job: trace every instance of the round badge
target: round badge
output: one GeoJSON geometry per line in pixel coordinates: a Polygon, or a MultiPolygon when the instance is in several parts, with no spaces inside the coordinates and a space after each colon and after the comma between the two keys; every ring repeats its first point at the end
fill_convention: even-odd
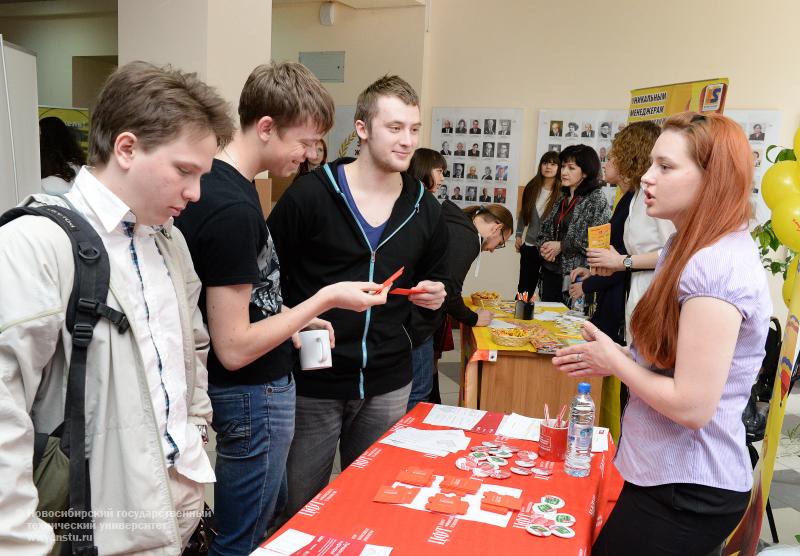
{"type": "Polygon", "coordinates": [[[536,464],[533,462],[528,460],[517,459],[514,463],[518,466],[526,468],[531,468],[535,467],[536,464]]]}
{"type": "Polygon", "coordinates": [[[469,454],[471,458],[475,460],[475,461],[479,461],[487,459],[489,456],[489,454],[485,452],[473,452],[469,454]]]}
{"type": "Polygon", "coordinates": [[[520,451],[519,447],[508,445],[502,445],[501,448],[502,449],[506,450],[512,453],[516,453],[520,451]]]}
{"type": "Polygon", "coordinates": [[[548,527],[548,528],[557,524],[553,520],[548,517],[542,515],[538,515],[532,517],[531,523],[543,526],[548,527]]]}
{"type": "Polygon", "coordinates": [[[564,507],[565,503],[564,500],[557,496],[553,495],[546,495],[541,498],[541,502],[548,504],[552,506],[557,509],[564,507]]]}
{"type": "Polygon", "coordinates": [[[474,445],[476,446],[471,446],[468,448],[468,452],[482,452],[487,449],[486,448],[485,446],[479,445],[474,445]]]}
{"type": "Polygon", "coordinates": [[[528,470],[523,467],[510,467],[510,471],[518,475],[527,476],[531,475],[531,471],[528,470]]]}
{"type": "Polygon", "coordinates": [[[569,526],[573,525],[576,521],[573,515],[564,513],[558,513],[555,517],[555,522],[560,525],[569,526]]]}
{"type": "Polygon", "coordinates": [[[482,462],[475,467],[472,472],[475,477],[484,478],[489,477],[492,472],[496,469],[493,465],[487,462],[482,462]]]}
{"type": "Polygon", "coordinates": [[[456,460],[455,465],[457,468],[463,471],[468,471],[475,468],[476,466],[475,462],[463,457],[461,457],[456,460]]]}
{"type": "Polygon", "coordinates": [[[542,537],[546,537],[552,534],[551,530],[547,527],[540,525],[535,524],[531,524],[526,527],[526,531],[531,534],[537,536],[542,537]]]}
{"type": "Polygon", "coordinates": [[[489,456],[487,459],[488,462],[498,466],[504,466],[508,464],[507,460],[503,458],[494,456],[489,456]]]}
{"type": "Polygon", "coordinates": [[[512,472],[500,469],[495,469],[495,470],[491,472],[490,476],[493,478],[498,479],[506,479],[510,477],[512,472]]]}
{"type": "Polygon", "coordinates": [[[491,442],[485,441],[481,443],[483,444],[482,445],[487,448],[492,448],[494,449],[500,447],[496,444],[491,442]]]}
{"type": "Polygon", "coordinates": [[[541,503],[534,505],[534,511],[539,514],[544,515],[551,514],[555,512],[556,508],[548,504],[544,503],[541,503]]]}
{"type": "Polygon", "coordinates": [[[531,470],[533,474],[542,477],[547,477],[553,474],[553,473],[552,469],[535,467],[531,469],[531,470]]]}
{"type": "Polygon", "coordinates": [[[539,457],[537,453],[532,451],[519,451],[515,454],[517,458],[531,461],[535,461],[539,457]]]}
{"type": "Polygon", "coordinates": [[[504,450],[500,449],[501,450],[495,450],[490,452],[491,455],[496,457],[503,458],[509,458],[513,457],[513,453],[509,451],[504,450]]]}
{"type": "Polygon", "coordinates": [[[556,525],[549,528],[553,535],[562,538],[571,538],[575,536],[574,530],[568,527],[561,525],[556,525]]]}

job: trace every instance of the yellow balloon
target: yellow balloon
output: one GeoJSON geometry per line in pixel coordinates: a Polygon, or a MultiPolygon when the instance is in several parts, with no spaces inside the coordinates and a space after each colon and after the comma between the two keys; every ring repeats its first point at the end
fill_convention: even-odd
{"type": "Polygon", "coordinates": [[[773,209],[785,196],[793,194],[800,194],[800,164],[795,161],[781,161],[776,163],[767,170],[762,178],[761,187],[762,195],[767,206],[773,209]]]}
{"type": "Polygon", "coordinates": [[[782,244],[795,251],[800,251],[800,194],[791,194],[784,197],[772,210],[772,226],[775,233],[782,244]]]}
{"type": "Polygon", "coordinates": [[[794,137],[793,147],[795,156],[796,158],[800,158],[800,129],[799,127],[794,137]]]}
{"type": "Polygon", "coordinates": [[[793,291],[795,280],[797,274],[798,264],[800,260],[800,255],[793,258],[788,267],[787,274],[782,290],[782,297],[788,308],[793,291]]]}

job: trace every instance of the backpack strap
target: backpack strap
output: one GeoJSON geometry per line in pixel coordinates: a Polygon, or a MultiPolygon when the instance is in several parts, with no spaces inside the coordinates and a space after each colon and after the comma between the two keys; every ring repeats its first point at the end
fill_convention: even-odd
{"type": "Polygon", "coordinates": [[[129,323],[124,314],[106,305],[110,276],[110,265],[102,240],[89,223],[75,211],[55,205],[45,205],[37,207],[18,207],[8,211],[0,217],[0,226],[24,215],[44,216],[57,224],[67,233],[72,245],[75,267],[75,276],[66,314],[66,325],[72,336],[72,349],[69,366],[61,449],[70,459],[69,499],[75,522],[81,524],[75,530],[80,532],[71,543],[73,556],[96,556],[98,552],[93,540],[93,524],[91,516],[91,495],[85,441],[85,393],[87,352],[93,335],[93,330],[100,317],[106,318],[117,326],[119,332],[123,333],[129,329],[129,323]]]}

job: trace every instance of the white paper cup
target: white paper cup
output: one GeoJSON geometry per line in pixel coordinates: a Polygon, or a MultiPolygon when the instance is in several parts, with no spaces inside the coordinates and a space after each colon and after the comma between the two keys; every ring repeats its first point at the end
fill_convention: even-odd
{"type": "Polygon", "coordinates": [[[329,334],[328,330],[307,330],[299,333],[301,345],[300,352],[300,362],[302,370],[314,370],[332,367],[331,348],[329,334]]]}

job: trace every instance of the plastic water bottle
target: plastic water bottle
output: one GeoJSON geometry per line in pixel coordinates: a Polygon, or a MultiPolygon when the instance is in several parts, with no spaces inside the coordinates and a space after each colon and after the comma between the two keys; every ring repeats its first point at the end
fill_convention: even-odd
{"type": "Polygon", "coordinates": [[[591,448],[593,433],[593,426],[595,414],[595,405],[590,395],[590,384],[583,382],[578,384],[578,393],[571,403],[568,430],[568,442],[564,468],[567,474],[574,477],[585,477],[589,475],[591,464],[591,448]]]}
{"type": "MultiPolygon", "coordinates": [[[[573,310],[581,313],[585,313],[585,300],[584,295],[580,297],[575,299],[572,304],[572,308],[573,310]]],[[[577,283],[581,281],[583,277],[577,277],[576,282],[577,283]]]]}

